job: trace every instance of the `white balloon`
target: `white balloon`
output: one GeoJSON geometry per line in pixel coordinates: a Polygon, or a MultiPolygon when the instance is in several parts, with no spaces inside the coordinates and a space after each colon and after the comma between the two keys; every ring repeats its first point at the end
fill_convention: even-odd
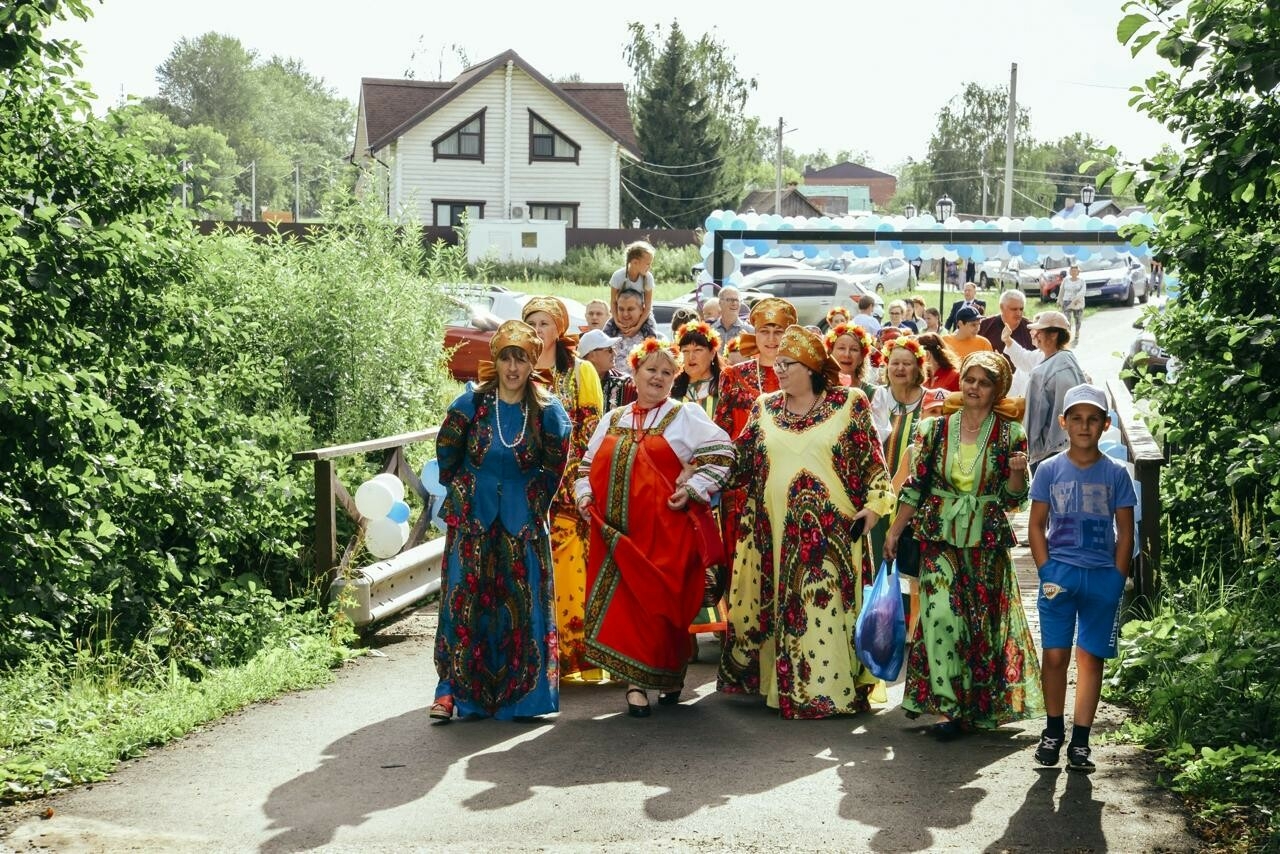
{"type": "Polygon", "coordinates": [[[396,555],[403,547],[407,541],[408,532],[401,527],[407,528],[407,523],[398,523],[384,516],[369,521],[365,531],[365,544],[368,551],[376,557],[385,559],[396,555]]]}
{"type": "Polygon", "coordinates": [[[389,473],[382,473],[372,479],[385,484],[393,496],[393,501],[404,501],[404,485],[400,478],[393,474],[389,473]]]}
{"type": "Polygon", "coordinates": [[[397,499],[385,481],[374,478],[361,485],[357,491],[355,497],[356,506],[361,515],[369,519],[378,519],[386,517],[392,506],[397,499]]]}

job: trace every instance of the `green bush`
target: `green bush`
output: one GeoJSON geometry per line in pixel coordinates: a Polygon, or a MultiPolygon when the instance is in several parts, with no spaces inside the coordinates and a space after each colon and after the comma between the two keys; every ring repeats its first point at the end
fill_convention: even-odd
{"type": "MultiPolygon", "coordinates": [[[[567,250],[565,262],[549,264],[501,263],[487,262],[481,281],[505,281],[509,282],[558,281],[596,288],[606,288],[613,273],[625,264],[625,244],[614,246],[579,247],[567,250]]],[[[652,271],[657,284],[681,283],[686,291],[692,288],[691,267],[702,260],[698,246],[675,248],[662,246],[657,248],[652,271]]],[[[476,278],[478,272],[472,269],[470,278],[476,278]]]]}

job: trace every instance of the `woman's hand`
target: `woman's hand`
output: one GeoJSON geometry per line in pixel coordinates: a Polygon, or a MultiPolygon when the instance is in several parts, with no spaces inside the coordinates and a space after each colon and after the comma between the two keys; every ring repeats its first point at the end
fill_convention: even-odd
{"type": "Polygon", "coordinates": [[[1013,328],[1006,324],[1003,328],[1001,336],[1002,341],[1007,347],[1013,340],[1013,328]]]}
{"type": "Polygon", "coordinates": [[[686,508],[690,498],[689,490],[680,485],[667,500],[667,506],[672,510],[681,510],[686,508]]]}
{"type": "Polygon", "coordinates": [[[584,520],[590,521],[591,517],[590,508],[593,502],[593,497],[590,493],[578,499],[576,503],[577,508],[580,515],[584,520]]]}
{"type": "Polygon", "coordinates": [[[880,518],[879,514],[866,507],[853,516],[855,522],[860,519],[865,521],[863,532],[868,532],[876,526],[880,518]]]}
{"type": "Polygon", "coordinates": [[[1019,451],[1014,452],[1010,455],[1009,466],[1011,472],[1021,472],[1025,473],[1028,469],[1028,461],[1026,453],[1019,451]]]}
{"type": "Polygon", "coordinates": [[[892,562],[896,557],[897,546],[900,535],[891,528],[886,535],[883,550],[884,559],[888,562],[892,562]]]}
{"type": "Polygon", "coordinates": [[[685,485],[696,470],[696,467],[691,463],[684,463],[680,474],[676,479],[676,484],[679,488],[685,485]]]}

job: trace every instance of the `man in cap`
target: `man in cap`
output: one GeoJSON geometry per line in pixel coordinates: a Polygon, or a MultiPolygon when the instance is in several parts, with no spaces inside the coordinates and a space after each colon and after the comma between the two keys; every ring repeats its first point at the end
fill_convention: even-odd
{"type": "Polygon", "coordinates": [[[600,377],[604,403],[603,408],[604,412],[636,400],[636,388],[632,377],[619,371],[614,368],[614,349],[622,339],[618,337],[611,337],[598,329],[591,329],[581,336],[578,343],[577,355],[592,365],[600,377]]]}
{"type": "Polygon", "coordinates": [[[955,332],[943,335],[942,339],[947,346],[955,352],[961,361],[971,353],[979,351],[990,351],[994,349],[989,341],[978,334],[982,316],[977,309],[965,306],[960,308],[956,313],[955,332]]]}

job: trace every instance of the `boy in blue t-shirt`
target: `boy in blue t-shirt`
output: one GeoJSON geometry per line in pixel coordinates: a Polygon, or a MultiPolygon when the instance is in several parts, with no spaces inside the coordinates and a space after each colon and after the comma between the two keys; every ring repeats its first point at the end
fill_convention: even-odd
{"type": "Polygon", "coordinates": [[[1131,564],[1136,493],[1125,467],[1099,451],[1100,437],[1110,425],[1106,394],[1100,389],[1083,383],[1068,389],[1059,421],[1069,436],[1069,448],[1044,461],[1035,472],[1030,491],[1029,545],[1041,579],[1038,608],[1041,624],[1042,666],[1041,679],[1048,720],[1034,757],[1041,765],[1057,765],[1065,737],[1065,698],[1070,654],[1077,625],[1077,679],[1071,740],[1067,747],[1068,769],[1089,772],[1096,768],[1090,757],[1089,735],[1100,697],[1104,659],[1116,656],[1121,602],[1131,564]]]}

